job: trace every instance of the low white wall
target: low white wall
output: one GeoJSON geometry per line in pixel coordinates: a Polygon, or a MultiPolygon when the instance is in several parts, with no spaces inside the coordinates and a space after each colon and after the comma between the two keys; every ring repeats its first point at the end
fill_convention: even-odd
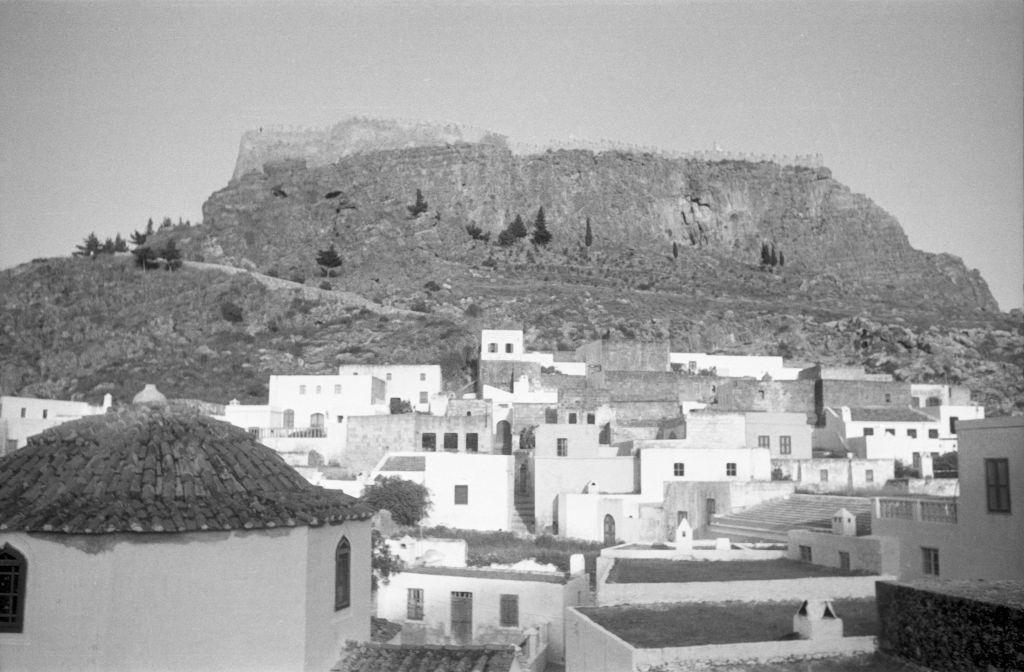
{"type": "Polygon", "coordinates": [[[776,601],[799,599],[829,599],[874,597],[875,593],[875,581],[893,578],[887,575],[855,576],[851,577],[815,577],[771,580],[671,583],[606,583],[606,574],[597,585],[597,605],[602,606],[625,604],[648,604],[670,602],[776,601]]]}
{"type": "Polygon", "coordinates": [[[621,547],[602,548],[601,557],[636,559],[704,560],[713,561],[762,560],[778,559],[787,557],[787,550],[768,550],[744,549],[716,550],[712,548],[695,548],[691,550],[685,550],[629,549],[621,547]]]}
{"type": "Polygon", "coordinates": [[[749,642],[683,647],[671,647],[656,649],[633,649],[633,669],[662,664],[664,671],[692,669],[691,664],[697,661],[717,662],[732,661],[739,663],[764,663],[799,658],[829,657],[874,652],[877,648],[876,638],[871,635],[838,639],[749,642]]]}
{"type": "Polygon", "coordinates": [[[625,672],[634,670],[634,648],[619,637],[609,632],[575,609],[569,607],[565,612],[565,672],[625,672]]]}

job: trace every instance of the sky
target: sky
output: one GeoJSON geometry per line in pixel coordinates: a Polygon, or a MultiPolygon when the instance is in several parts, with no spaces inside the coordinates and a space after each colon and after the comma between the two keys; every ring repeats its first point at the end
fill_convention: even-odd
{"type": "Polygon", "coordinates": [[[471,124],[533,144],[563,138],[609,139],[682,151],[711,149],[784,155],[820,153],[834,177],[896,216],[916,249],[960,255],[969,268],[979,268],[1003,310],[1024,306],[1024,2],[1006,1],[928,2],[560,2],[524,2],[75,2],[0,2],[0,269],[43,256],[66,255],[92,231],[102,238],[143,228],[148,217],[201,221],[201,203],[230,179],[242,131],[260,126],[291,125],[325,127],[351,115],[471,124]]]}

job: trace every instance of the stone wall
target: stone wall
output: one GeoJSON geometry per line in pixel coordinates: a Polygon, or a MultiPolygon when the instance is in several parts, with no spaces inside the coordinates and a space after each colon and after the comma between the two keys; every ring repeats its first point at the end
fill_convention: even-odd
{"type": "Polygon", "coordinates": [[[858,407],[881,407],[904,408],[911,406],[912,402],[910,391],[910,383],[905,382],[850,380],[822,380],[822,387],[823,392],[821,403],[823,407],[837,407],[841,406],[858,407]],[[890,395],[887,402],[886,394],[890,395]]]}
{"type": "Polygon", "coordinates": [[[678,386],[681,375],[670,371],[609,371],[604,373],[604,380],[613,401],[678,401],[679,395],[678,386]]]}
{"type": "Polygon", "coordinates": [[[478,392],[482,392],[484,384],[512,393],[512,383],[525,374],[531,381],[540,380],[541,365],[535,362],[516,361],[482,360],[479,364],[478,392]]]}
{"type": "Polygon", "coordinates": [[[724,411],[798,412],[805,413],[812,417],[816,412],[815,395],[815,381],[758,381],[751,379],[718,379],[716,409],[724,411]]]}
{"type": "Polygon", "coordinates": [[[684,512],[695,532],[707,526],[708,514],[707,508],[709,499],[715,500],[715,512],[720,514],[741,510],[768,501],[786,497],[794,492],[795,486],[792,482],[695,482],[674,481],[665,483],[663,504],[666,528],[677,525],[679,512],[684,512]]]}
{"type": "Polygon", "coordinates": [[[852,488],[882,488],[894,475],[894,461],[890,459],[862,459],[826,458],[800,460],[796,459],[772,458],[772,468],[777,478],[786,478],[816,492],[834,492],[852,488]]]}
{"type": "Polygon", "coordinates": [[[596,365],[606,372],[666,372],[670,370],[668,341],[624,341],[603,340],[587,343],[576,350],[577,360],[585,362],[590,367],[596,365]]]}

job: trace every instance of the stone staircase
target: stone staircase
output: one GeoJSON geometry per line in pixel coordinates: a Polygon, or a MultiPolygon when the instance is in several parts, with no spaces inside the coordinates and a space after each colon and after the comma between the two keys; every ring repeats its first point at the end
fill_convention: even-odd
{"type": "Polygon", "coordinates": [[[533,533],[535,528],[534,501],[532,494],[524,494],[516,493],[514,499],[514,508],[511,518],[511,531],[523,534],[529,533],[533,533]]]}
{"type": "Polygon", "coordinates": [[[840,509],[845,508],[858,517],[858,534],[870,534],[870,517],[872,509],[871,498],[794,494],[787,498],[768,502],[733,513],[714,516],[706,536],[715,537],[727,537],[734,540],[787,542],[787,532],[792,529],[806,529],[820,531],[831,531],[831,517],[840,509]]]}

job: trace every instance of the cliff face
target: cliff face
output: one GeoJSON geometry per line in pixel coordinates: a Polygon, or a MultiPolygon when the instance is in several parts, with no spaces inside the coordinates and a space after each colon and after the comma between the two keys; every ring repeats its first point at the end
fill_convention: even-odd
{"type": "MultiPolygon", "coordinates": [[[[803,274],[811,285],[826,280],[889,303],[905,302],[959,311],[999,310],[982,278],[951,255],[931,255],[912,249],[897,221],[869,200],[832,179],[829,169],[736,161],[707,162],[642,154],[565,150],[525,156],[515,155],[500,142],[356,152],[360,144],[340,141],[312,150],[302,143],[281,143],[259,171],[249,170],[205,202],[203,230],[190,232],[193,253],[217,260],[287,273],[313,273],[312,254],[332,242],[342,248],[372,246],[375,240],[415,234],[424,223],[408,221],[406,208],[419,188],[429,202],[429,226],[450,233],[472,224],[491,234],[491,241],[519,213],[529,225],[538,207],[544,207],[555,248],[580,248],[587,218],[591,220],[596,249],[633,251],[660,256],[680,248],[757,267],[762,245],[769,244],[784,256],[786,268],[803,274]],[[324,162],[340,152],[351,151],[331,164],[324,162]]],[[[422,137],[385,133],[382,143],[430,143],[425,131],[422,137]]],[[[238,170],[269,153],[241,152],[238,170]]],[[[433,252],[443,257],[451,252],[451,240],[433,252]]],[[[377,261],[385,264],[388,250],[377,250],[377,261]]],[[[335,139],[354,135],[347,126],[335,139]]]]}

